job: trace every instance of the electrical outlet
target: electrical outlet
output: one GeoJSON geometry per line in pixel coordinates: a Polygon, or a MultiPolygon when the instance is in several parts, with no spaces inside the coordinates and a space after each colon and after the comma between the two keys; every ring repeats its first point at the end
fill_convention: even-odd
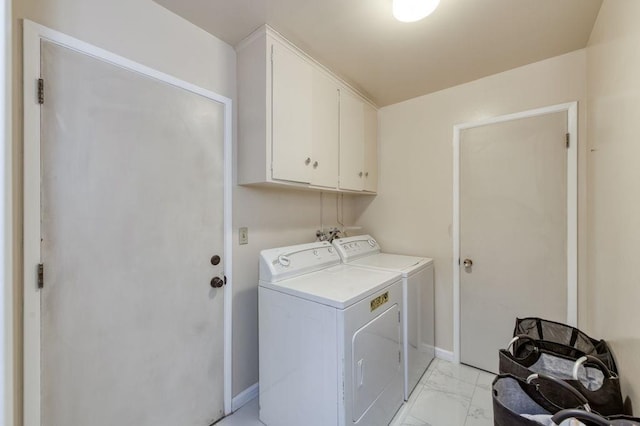
{"type": "Polygon", "coordinates": [[[239,229],[239,244],[242,245],[248,244],[248,228],[246,227],[242,227],[240,228],[239,229]]]}

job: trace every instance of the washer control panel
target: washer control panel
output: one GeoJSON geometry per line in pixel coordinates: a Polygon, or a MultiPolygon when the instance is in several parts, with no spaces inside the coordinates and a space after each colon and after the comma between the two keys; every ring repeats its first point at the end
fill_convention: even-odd
{"type": "Polygon", "coordinates": [[[334,240],[333,243],[343,261],[353,260],[357,258],[378,253],[380,253],[380,247],[374,238],[369,235],[363,235],[359,236],[349,237],[334,240]]]}

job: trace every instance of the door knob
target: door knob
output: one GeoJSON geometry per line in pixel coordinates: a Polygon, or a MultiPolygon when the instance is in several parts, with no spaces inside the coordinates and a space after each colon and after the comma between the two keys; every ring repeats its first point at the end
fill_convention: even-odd
{"type": "Polygon", "coordinates": [[[469,268],[473,265],[473,261],[472,260],[467,258],[463,262],[463,264],[465,268],[469,268]]]}
{"type": "Polygon", "coordinates": [[[226,284],[226,275],[223,280],[222,278],[215,276],[217,277],[212,278],[211,283],[210,283],[212,288],[220,288],[226,284]]]}

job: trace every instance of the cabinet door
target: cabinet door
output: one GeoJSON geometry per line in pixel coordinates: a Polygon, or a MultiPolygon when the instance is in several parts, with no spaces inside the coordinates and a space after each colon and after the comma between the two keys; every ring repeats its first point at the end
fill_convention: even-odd
{"type": "Polygon", "coordinates": [[[377,110],[367,104],[364,104],[364,191],[377,192],[377,110]]]}
{"type": "Polygon", "coordinates": [[[339,105],[338,88],[335,82],[319,70],[314,70],[313,77],[312,116],[312,148],[311,165],[312,169],[311,180],[312,185],[336,188],[338,184],[339,132],[339,105]]]}
{"type": "Polygon", "coordinates": [[[364,119],[364,103],[357,97],[345,90],[340,90],[340,153],[339,157],[340,183],[340,189],[357,190],[362,190],[364,187],[364,119]]]}
{"type": "Polygon", "coordinates": [[[310,181],[311,169],[312,109],[313,70],[310,64],[287,48],[277,44],[272,44],[272,178],[276,179],[307,183],[310,181]]]}

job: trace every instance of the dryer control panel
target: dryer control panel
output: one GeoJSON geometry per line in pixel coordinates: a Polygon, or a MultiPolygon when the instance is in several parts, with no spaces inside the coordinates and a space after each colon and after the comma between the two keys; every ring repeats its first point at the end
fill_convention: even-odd
{"type": "Polygon", "coordinates": [[[261,251],[260,258],[260,265],[259,278],[261,281],[274,282],[312,272],[339,264],[341,261],[336,249],[327,241],[270,249],[261,251]]]}
{"type": "Polygon", "coordinates": [[[333,243],[341,258],[345,262],[354,260],[358,258],[375,254],[380,253],[381,249],[376,240],[369,235],[361,235],[357,236],[344,238],[334,240],[333,243]]]}

